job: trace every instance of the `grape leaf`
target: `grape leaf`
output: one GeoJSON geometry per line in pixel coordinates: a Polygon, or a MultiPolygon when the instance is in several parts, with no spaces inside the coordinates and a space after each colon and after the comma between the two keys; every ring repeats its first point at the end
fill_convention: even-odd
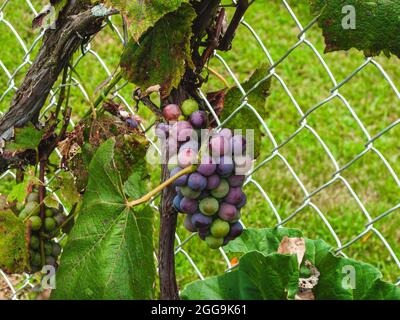
{"type": "MultiPolygon", "coordinates": [[[[318,285],[313,289],[316,300],[325,299],[344,299],[348,300],[357,299],[400,299],[400,288],[382,280],[382,274],[373,266],[356,260],[334,255],[332,247],[321,239],[313,240],[305,238],[306,244],[306,252],[303,261],[309,260],[317,269],[320,273],[318,285]],[[349,270],[354,270],[354,283],[351,282],[351,275],[349,270]],[[349,286],[354,284],[354,287],[349,286]]],[[[231,252],[245,254],[257,251],[267,255],[272,254],[278,250],[279,244],[283,237],[301,237],[301,231],[296,229],[279,228],[275,229],[258,229],[250,228],[244,230],[243,234],[238,238],[231,242],[226,247],[226,251],[231,252]]],[[[307,276],[307,269],[303,265],[300,271],[300,276],[307,276]]]]}
{"type": "MultiPolygon", "coordinates": [[[[254,112],[249,107],[245,106],[230,119],[224,126],[225,127],[233,129],[240,129],[244,130],[249,129],[254,129],[254,154],[256,158],[260,152],[261,138],[260,121],[254,112]]],[[[248,97],[248,103],[255,109],[263,120],[266,116],[266,111],[265,106],[266,100],[270,93],[271,77],[267,80],[260,84],[256,89],[252,91],[248,97]]],[[[226,119],[240,106],[243,95],[239,88],[236,86],[230,89],[229,89],[225,97],[225,102],[221,117],[221,121],[226,119]]],[[[264,64],[257,68],[248,80],[241,85],[246,92],[253,88],[258,82],[268,74],[269,64],[264,64]]]]}
{"type": "Polygon", "coordinates": [[[0,269],[2,269],[8,273],[22,273],[28,268],[29,264],[27,238],[27,226],[18,218],[15,215],[11,210],[6,210],[4,211],[0,211],[0,269]]]}
{"type": "Polygon", "coordinates": [[[325,52],[329,52],[354,48],[363,51],[366,56],[375,56],[383,52],[387,55],[394,54],[400,58],[400,25],[399,21],[400,11],[400,1],[378,0],[363,1],[357,0],[334,0],[330,1],[324,0],[311,0],[311,9],[314,15],[320,14],[318,21],[318,25],[322,28],[326,46],[325,52]],[[342,26],[344,21],[346,26],[350,11],[343,10],[345,6],[353,6],[355,15],[354,20],[355,24],[354,29],[342,26]]]}
{"type": "Polygon", "coordinates": [[[44,132],[38,130],[31,124],[30,124],[22,128],[15,128],[14,139],[12,142],[6,144],[6,149],[10,151],[20,151],[32,149],[32,150],[36,150],[43,136],[44,132]]]}
{"type": "Polygon", "coordinates": [[[275,300],[293,298],[298,286],[298,276],[297,259],[295,255],[290,255],[272,254],[265,256],[259,252],[253,251],[244,255],[240,260],[238,270],[201,281],[194,282],[185,287],[181,295],[182,299],[198,300],[207,300],[211,299],[216,300],[220,299],[243,300],[253,300],[258,299],[275,300]]]}
{"type": "MultiPolygon", "coordinates": [[[[153,295],[153,284],[155,280],[155,269],[153,257],[153,214],[148,204],[131,208],[127,208],[125,192],[130,197],[134,198],[133,190],[144,192],[138,183],[141,179],[128,179],[129,188],[124,186],[121,176],[115,166],[114,155],[115,138],[111,138],[102,144],[95,153],[89,165],[89,179],[87,189],[84,195],[82,207],[62,256],[59,270],[56,275],[57,289],[53,291],[52,299],[151,299],[153,295]]],[[[136,167],[134,173],[144,172],[142,168],[136,167]]]]}
{"type": "Polygon", "coordinates": [[[155,24],[158,20],[168,13],[172,12],[179,8],[181,4],[189,1],[185,0],[145,0],[147,1],[139,0],[106,0],[106,3],[119,10],[125,15],[130,26],[129,29],[134,40],[134,41],[138,42],[142,34],[155,24]]]}
{"type": "Polygon", "coordinates": [[[165,15],[151,28],[142,36],[138,43],[131,39],[128,44],[121,58],[120,66],[124,69],[125,77],[128,81],[132,82],[141,87],[143,91],[154,85],[160,85],[162,98],[168,96],[172,89],[178,86],[185,71],[185,65],[192,65],[190,49],[190,41],[192,33],[191,27],[193,19],[195,18],[195,10],[189,5],[184,3],[178,10],[165,15]]]}

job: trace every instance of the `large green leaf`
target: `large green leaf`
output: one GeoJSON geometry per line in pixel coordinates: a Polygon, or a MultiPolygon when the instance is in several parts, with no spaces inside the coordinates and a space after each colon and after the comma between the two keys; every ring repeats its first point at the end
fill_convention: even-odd
{"type": "Polygon", "coordinates": [[[383,52],[388,55],[392,53],[400,57],[400,25],[399,21],[400,11],[400,2],[388,0],[372,0],[368,1],[356,0],[310,0],[312,10],[315,15],[321,14],[317,22],[323,30],[326,46],[326,52],[341,50],[347,50],[354,48],[363,51],[366,56],[375,56],[383,52]],[[353,6],[355,29],[342,26],[343,19],[346,24],[349,11],[342,11],[345,6],[353,6]]]}
{"type": "MultiPolygon", "coordinates": [[[[254,130],[254,151],[256,158],[259,154],[261,141],[261,129],[260,131],[261,122],[253,111],[247,106],[245,106],[230,119],[224,126],[233,129],[241,129],[243,130],[250,129],[254,130]]],[[[256,88],[252,91],[248,97],[248,104],[250,104],[263,120],[266,116],[266,107],[265,109],[266,100],[270,93],[271,79],[270,77],[268,80],[263,82],[256,88]]],[[[224,107],[221,116],[221,120],[227,119],[241,104],[241,100],[243,97],[241,90],[236,86],[230,89],[229,89],[225,97],[224,107]]],[[[248,80],[241,85],[246,92],[253,88],[256,84],[268,74],[269,64],[264,64],[257,69],[255,71],[248,80]]]]}
{"type": "MultiPolygon", "coordinates": [[[[317,269],[320,273],[318,285],[313,289],[316,299],[344,299],[348,300],[357,299],[400,299],[400,288],[393,285],[382,280],[382,274],[374,267],[368,264],[339,256],[334,255],[332,247],[322,240],[312,240],[306,238],[306,252],[303,261],[309,260],[317,269]]],[[[249,228],[244,231],[242,236],[231,242],[226,247],[226,251],[236,253],[247,255],[248,253],[259,252],[267,256],[272,254],[277,251],[280,242],[284,236],[293,237],[302,237],[300,230],[283,228],[271,229],[267,228],[263,229],[259,229],[249,228]]],[[[300,274],[303,278],[308,276],[309,270],[302,265],[300,274]]]]}
{"type": "MultiPolygon", "coordinates": [[[[62,256],[59,270],[57,274],[57,289],[53,291],[52,299],[149,299],[153,297],[153,285],[155,278],[155,269],[153,257],[153,211],[146,205],[132,208],[127,207],[125,193],[132,198],[145,191],[137,184],[140,179],[129,179],[125,185],[130,185],[124,188],[122,180],[113,160],[115,141],[113,137],[102,144],[97,150],[91,161],[89,168],[89,179],[80,213],[62,256]]],[[[142,168],[138,167],[134,174],[144,172],[142,168]]]]}
{"type": "Polygon", "coordinates": [[[27,232],[26,233],[27,228],[23,221],[17,218],[11,210],[7,210],[3,211],[0,211],[0,268],[9,273],[20,273],[26,270],[29,266],[28,259],[28,248],[26,236],[27,232]]]}
{"type": "Polygon", "coordinates": [[[145,0],[147,1],[139,0],[106,0],[106,3],[110,4],[114,8],[119,9],[127,18],[130,25],[129,29],[134,40],[138,41],[143,33],[155,24],[162,16],[179,8],[181,4],[189,1],[185,0],[145,0]]]}
{"type": "Polygon", "coordinates": [[[144,90],[151,86],[157,85],[161,85],[161,94],[163,97],[168,96],[172,89],[178,86],[184,73],[187,64],[191,65],[190,41],[192,33],[191,25],[195,15],[194,9],[188,4],[184,3],[179,9],[165,15],[151,28],[142,36],[138,43],[133,39],[130,40],[121,58],[121,66],[125,71],[125,78],[139,86],[144,90]]]}
{"type": "Polygon", "coordinates": [[[298,273],[297,260],[296,256],[292,255],[271,254],[267,256],[255,251],[245,254],[240,260],[238,270],[201,281],[197,281],[190,284],[184,289],[181,295],[183,299],[215,300],[224,299],[243,300],[262,299],[275,300],[293,298],[298,286],[298,273]]]}

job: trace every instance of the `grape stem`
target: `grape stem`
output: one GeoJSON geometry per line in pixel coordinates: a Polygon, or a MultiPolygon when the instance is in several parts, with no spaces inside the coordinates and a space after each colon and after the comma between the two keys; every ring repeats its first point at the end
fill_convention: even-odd
{"type": "Polygon", "coordinates": [[[196,169],[196,165],[192,165],[185,168],[179,172],[175,175],[166,180],[150,192],[139,199],[126,202],[126,206],[129,208],[135,207],[136,206],[149,201],[159,193],[169,186],[176,180],[186,174],[193,173],[196,169]]]}

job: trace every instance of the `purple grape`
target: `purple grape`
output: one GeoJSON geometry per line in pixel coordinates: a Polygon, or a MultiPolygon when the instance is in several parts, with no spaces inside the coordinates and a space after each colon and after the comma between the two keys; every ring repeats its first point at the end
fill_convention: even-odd
{"type": "Polygon", "coordinates": [[[242,197],[241,201],[237,204],[236,205],[237,209],[240,209],[246,205],[247,201],[247,196],[243,193],[242,192],[242,197]]]}
{"type": "Polygon", "coordinates": [[[210,195],[210,191],[208,190],[203,190],[198,198],[198,200],[201,200],[208,197],[210,195]]]}
{"type": "Polygon", "coordinates": [[[217,174],[213,174],[207,178],[207,184],[206,188],[209,190],[211,190],[217,188],[219,185],[221,180],[220,178],[217,174]]]}
{"type": "Polygon", "coordinates": [[[228,236],[224,238],[223,246],[226,246],[231,240],[230,238],[229,240],[229,236],[228,238],[229,234],[228,236]]]}
{"type": "Polygon", "coordinates": [[[235,206],[228,203],[222,203],[218,212],[218,216],[223,220],[230,222],[234,221],[238,219],[240,213],[239,212],[235,206]]]}
{"type": "Polygon", "coordinates": [[[209,142],[211,153],[213,158],[217,158],[226,154],[230,154],[231,153],[231,149],[230,145],[229,140],[222,136],[217,134],[212,137],[211,136],[210,143],[209,142]]]}
{"type": "Polygon", "coordinates": [[[169,134],[169,125],[164,123],[159,123],[156,127],[155,132],[156,136],[163,140],[167,138],[169,134]]]}
{"type": "Polygon", "coordinates": [[[231,140],[231,145],[233,154],[236,155],[241,155],[245,153],[246,151],[246,139],[241,135],[234,135],[231,140]]]}
{"type": "Polygon", "coordinates": [[[189,140],[193,137],[193,128],[191,124],[187,121],[178,121],[172,127],[170,135],[175,138],[178,142],[185,142],[189,140]]]}
{"type": "Polygon", "coordinates": [[[237,205],[237,204],[241,203],[242,199],[243,193],[240,187],[231,187],[228,194],[224,199],[224,201],[233,205],[237,205]]]}
{"type": "Polygon", "coordinates": [[[198,152],[198,148],[199,146],[198,142],[193,140],[189,140],[188,142],[183,143],[181,147],[180,146],[180,150],[191,149],[197,152],[198,152]]]}
{"type": "Polygon", "coordinates": [[[219,133],[219,135],[224,137],[228,140],[229,142],[232,137],[232,130],[227,128],[223,128],[219,133]]]}
{"type": "Polygon", "coordinates": [[[178,167],[178,158],[177,156],[173,156],[169,158],[168,163],[168,168],[169,172],[173,172],[171,171],[178,167]]]}
{"type": "Polygon", "coordinates": [[[185,219],[184,222],[184,226],[188,231],[193,233],[197,231],[197,229],[192,223],[191,218],[192,220],[192,215],[188,214],[185,219]]]}
{"type": "Polygon", "coordinates": [[[177,194],[174,198],[173,201],[173,205],[175,209],[179,212],[181,212],[181,209],[180,204],[183,197],[181,195],[177,194]]]}
{"type": "Polygon", "coordinates": [[[127,125],[131,128],[134,129],[138,128],[139,124],[135,119],[131,118],[127,118],[126,121],[127,125]]]}
{"type": "Polygon", "coordinates": [[[205,241],[206,237],[210,235],[210,231],[209,227],[205,227],[207,228],[200,228],[198,232],[198,234],[201,240],[205,241]]]}
{"type": "Polygon", "coordinates": [[[209,176],[213,175],[215,173],[217,166],[213,161],[213,160],[210,156],[206,155],[203,155],[201,160],[201,164],[198,166],[197,171],[198,172],[204,176],[208,177],[209,176]]]}
{"type": "Polygon", "coordinates": [[[232,187],[238,187],[242,186],[245,180],[245,176],[243,175],[233,175],[228,178],[229,185],[232,187]]]}
{"type": "Polygon", "coordinates": [[[197,228],[201,229],[209,227],[212,223],[213,220],[212,217],[206,216],[200,213],[194,213],[191,219],[192,224],[197,228]]]}
{"type": "Polygon", "coordinates": [[[205,189],[207,185],[207,178],[196,172],[191,174],[190,173],[188,180],[187,185],[192,189],[196,191],[200,190],[201,191],[205,189]]]}
{"type": "Polygon", "coordinates": [[[191,149],[183,149],[185,150],[180,150],[178,154],[178,163],[180,167],[184,168],[196,163],[197,163],[197,152],[191,149]]]}
{"type": "Polygon", "coordinates": [[[241,223],[240,222],[236,222],[230,225],[230,231],[227,237],[228,239],[233,240],[240,236],[241,235],[243,231],[243,227],[241,223]]]}
{"type": "Polygon", "coordinates": [[[206,126],[207,122],[207,114],[203,111],[194,111],[190,116],[190,121],[194,128],[199,129],[203,128],[206,126]]]}
{"type": "Polygon", "coordinates": [[[184,197],[183,197],[180,203],[180,206],[181,210],[179,211],[189,214],[193,214],[198,211],[198,201],[194,200],[196,199],[191,199],[184,197]]]}
{"type": "Polygon", "coordinates": [[[234,165],[231,157],[225,156],[223,157],[221,157],[219,163],[217,167],[217,172],[220,176],[225,177],[229,176],[233,171],[234,169],[234,165]]]}
{"type": "MultiPolygon", "coordinates": [[[[186,185],[188,178],[188,174],[185,174],[174,181],[172,185],[175,186],[182,186],[186,185]]],[[[172,177],[179,173],[182,169],[183,168],[177,167],[172,170],[170,174],[170,177],[172,177]]]]}

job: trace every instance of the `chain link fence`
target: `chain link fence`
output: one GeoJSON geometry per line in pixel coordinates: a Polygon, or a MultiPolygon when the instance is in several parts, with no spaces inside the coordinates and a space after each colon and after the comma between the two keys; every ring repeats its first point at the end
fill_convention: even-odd
{"type": "MultiPolygon", "coordinates": [[[[371,153],[376,155],[396,187],[394,199],[399,199],[400,180],[393,164],[375,144],[395,128],[400,122],[399,117],[393,117],[390,124],[379,129],[377,133],[371,134],[359,116],[360,110],[352,105],[342,92],[344,87],[352,86],[355,77],[369,67],[375,68],[380,76],[376,81],[383,81],[394,94],[397,104],[400,100],[400,92],[388,74],[376,59],[367,58],[342,80],[338,81],[320,52],[307,36],[310,29],[316,25],[317,21],[313,20],[307,25],[302,24],[287,1],[277,1],[296,26],[297,38],[293,38],[291,47],[277,59],[272,57],[268,46],[264,44],[261,35],[257,33],[256,21],[251,25],[244,19],[239,27],[250,33],[252,38],[264,55],[264,60],[270,64],[269,72],[262,81],[272,78],[274,82],[284,93],[297,113],[298,122],[292,133],[283,138],[279,138],[270,129],[270,123],[277,119],[264,119],[247,100],[253,90],[244,90],[236,73],[224,57],[225,53],[215,52],[213,63],[220,65],[221,69],[240,90],[243,96],[236,109],[229,117],[222,122],[215,116],[218,125],[222,126],[244,109],[250,109],[256,115],[270,148],[262,151],[262,158],[258,160],[251,174],[246,181],[246,188],[251,187],[258,192],[257,201],[264,200],[257,206],[265,206],[276,219],[276,223],[264,227],[285,226],[309,210],[320,219],[318,227],[327,229],[334,240],[336,247],[336,252],[345,256],[345,250],[356,243],[361,243],[360,250],[370,240],[368,235],[373,234],[384,247],[378,255],[396,267],[391,270],[397,270],[397,274],[391,275],[395,280],[400,270],[399,249],[392,244],[398,244],[398,233],[394,234],[395,239],[387,239],[377,226],[380,221],[395,223],[394,217],[400,208],[400,202],[393,203],[391,207],[381,212],[372,214],[346,176],[346,172],[371,153]],[[345,107],[348,114],[362,132],[364,143],[361,151],[344,164],[339,163],[332,150],[319,133],[318,124],[310,123],[309,118],[320,110],[327,107],[332,101],[340,101],[345,107]],[[283,63],[304,47],[308,48],[330,81],[330,89],[326,93],[326,97],[313,106],[301,107],[290,87],[280,74],[283,63]],[[289,144],[295,142],[305,131],[312,136],[323,152],[329,159],[333,169],[329,179],[314,187],[304,182],[304,177],[296,172],[296,168],[282,150],[289,144]],[[337,183],[341,184],[347,194],[359,209],[363,220],[363,229],[344,241],[331,223],[333,216],[324,212],[316,198],[337,183]],[[300,187],[302,199],[289,214],[283,214],[278,201],[270,196],[270,192],[264,187],[265,174],[259,173],[274,161],[278,161],[282,164],[281,168],[293,178],[292,182],[300,187]]],[[[22,50],[23,58],[20,62],[14,61],[14,65],[4,63],[5,48],[0,51],[0,110],[5,111],[27,68],[31,65],[44,33],[30,33],[28,37],[21,37],[17,27],[7,18],[10,13],[7,9],[13,3],[19,2],[24,8],[24,15],[30,19],[22,22],[28,24],[37,13],[42,1],[18,0],[5,0],[0,7],[0,21],[1,33],[10,33],[14,47],[22,50]]],[[[0,298],[18,299],[35,286],[32,277],[26,274],[19,276],[6,274],[0,270],[0,290],[4,290],[0,298]]],[[[198,278],[204,279],[203,271],[194,260],[188,249],[193,241],[194,234],[187,237],[176,233],[176,255],[182,257],[190,264],[198,278]]],[[[74,67],[90,56],[107,77],[112,77],[112,73],[100,54],[88,43],[74,62],[74,67]]],[[[71,84],[88,102],[90,98],[85,85],[78,76],[71,76],[71,84]]],[[[104,26],[111,29],[115,41],[124,42],[120,27],[115,17],[104,26]]],[[[130,112],[134,113],[134,109],[126,95],[121,94],[124,84],[113,92],[115,98],[121,102],[130,112]]],[[[48,104],[43,110],[43,115],[57,104],[57,94],[61,88],[60,83],[54,87],[48,100],[48,104]]],[[[227,271],[232,268],[230,260],[223,249],[219,250],[227,271]]],[[[198,91],[213,115],[215,115],[205,93],[198,91]]],[[[0,180],[15,176],[11,170],[1,175],[0,180]]],[[[352,217],[343,217],[339,219],[346,220],[346,224],[352,224],[352,217]]],[[[340,196],[332,200],[340,207],[340,196]]],[[[156,203],[151,204],[157,210],[156,203]]],[[[101,32],[97,37],[103,37],[101,32]]],[[[280,120],[285,121],[284,115],[280,120]]]]}

